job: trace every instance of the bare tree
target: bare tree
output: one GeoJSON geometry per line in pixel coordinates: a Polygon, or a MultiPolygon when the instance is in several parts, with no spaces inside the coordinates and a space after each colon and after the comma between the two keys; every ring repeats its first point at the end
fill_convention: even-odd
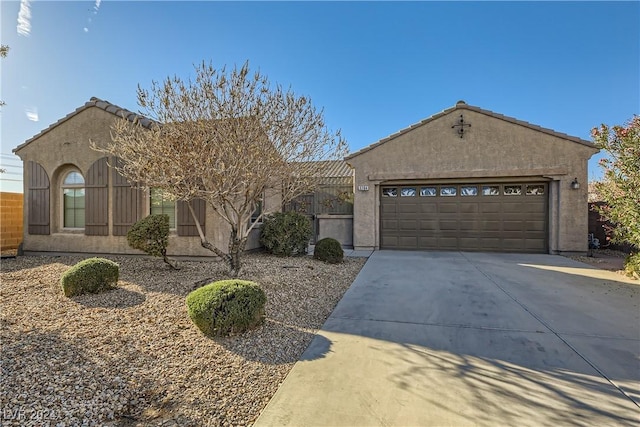
{"type": "Polygon", "coordinates": [[[318,161],[341,158],[345,153],[346,145],[339,131],[331,132],[326,127],[322,112],[313,107],[310,100],[278,85],[272,86],[267,78],[258,72],[250,72],[248,63],[229,71],[203,63],[195,67],[195,77],[186,81],[176,76],[165,79],[162,83],[153,81],[150,89],[137,88],[140,114],[153,121],[142,126],[141,120],[118,120],[112,128],[112,143],[105,147],[93,147],[101,151],[114,155],[123,160],[119,172],[132,182],[139,182],[144,188],[159,188],[177,200],[189,201],[201,197],[230,227],[230,238],[226,251],[209,242],[190,206],[200,237],[202,246],[212,251],[228,263],[232,274],[237,274],[241,267],[240,257],[250,232],[256,224],[250,219],[266,191],[280,191],[284,203],[310,190],[313,184],[310,178],[317,174],[318,161]]]}

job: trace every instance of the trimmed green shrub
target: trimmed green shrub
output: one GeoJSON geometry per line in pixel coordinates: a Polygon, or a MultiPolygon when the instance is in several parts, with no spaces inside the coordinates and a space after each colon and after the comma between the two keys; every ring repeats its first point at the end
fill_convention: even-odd
{"type": "Polygon", "coordinates": [[[330,263],[338,263],[343,262],[344,252],[340,243],[336,240],[332,238],[325,238],[318,241],[315,246],[314,253],[314,259],[316,259],[330,263]]]}
{"type": "Polygon", "coordinates": [[[640,252],[635,254],[630,254],[626,257],[624,265],[625,271],[627,275],[635,277],[640,279],[640,252]]]}
{"type": "Polygon", "coordinates": [[[261,231],[260,242],[269,253],[281,256],[289,256],[306,254],[309,241],[312,235],[312,229],[310,221],[308,217],[302,214],[295,212],[279,212],[266,216],[261,227],[261,231]]]}
{"type": "Polygon", "coordinates": [[[170,224],[169,223],[169,216],[165,214],[152,214],[136,222],[130,229],[127,234],[127,241],[130,247],[140,250],[152,256],[162,257],[164,262],[174,269],[177,268],[167,257],[167,250],[169,239],[170,224]]]}
{"type": "Polygon", "coordinates": [[[119,266],[115,262],[102,258],[91,258],[82,261],[73,266],[64,273],[61,278],[61,285],[65,296],[69,297],[89,293],[97,293],[111,289],[116,286],[119,276],[119,266]]]}
{"type": "Polygon", "coordinates": [[[264,319],[264,308],[266,301],[266,294],[257,283],[244,280],[231,279],[214,282],[192,291],[186,298],[186,303],[189,315],[194,324],[206,335],[210,337],[229,335],[235,333],[240,333],[258,326],[264,319]]]}

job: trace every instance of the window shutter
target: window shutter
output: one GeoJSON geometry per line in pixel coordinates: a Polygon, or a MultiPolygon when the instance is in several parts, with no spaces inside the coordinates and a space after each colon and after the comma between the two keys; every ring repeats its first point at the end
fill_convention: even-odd
{"type": "Polygon", "coordinates": [[[86,199],[86,210],[85,235],[108,236],[108,167],[107,158],[105,157],[93,163],[89,169],[85,183],[86,199]]]}
{"type": "MultiPolygon", "coordinates": [[[[121,175],[114,167],[113,170],[113,236],[125,236],[132,225],[141,218],[142,211],[143,192],[137,188],[133,187],[126,178],[121,175]]],[[[116,158],[116,166],[122,164],[120,160],[116,158]]]]}
{"type": "MultiPolygon", "coordinates": [[[[178,207],[177,211],[178,216],[177,221],[177,232],[179,236],[199,236],[195,222],[188,207],[186,202],[182,201],[178,201],[178,207]]],[[[204,234],[205,233],[206,203],[203,199],[195,199],[190,202],[195,212],[204,234]]]]}
{"type": "Polygon", "coordinates": [[[50,235],[50,180],[44,168],[38,163],[29,160],[28,165],[29,182],[28,199],[29,212],[28,215],[28,230],[29,234],[38,235],[50,235]]]}

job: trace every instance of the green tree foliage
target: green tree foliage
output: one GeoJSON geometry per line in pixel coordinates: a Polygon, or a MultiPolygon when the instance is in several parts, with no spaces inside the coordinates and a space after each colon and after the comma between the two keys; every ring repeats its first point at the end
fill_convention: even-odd
{"type": "Polygon", "coordinates": [[[130,247],[143,251],[151,256],[162,257],[164,262],[174,269],[178,268],[167,256],[167,251],[170,227],[168,214],[154,214],[146,217],[136,222],[127,233],[127,241],[130,247]]]}
{"type": "Polygon", "coordinates": [[[604,176],[603,180],[595,184],[596,190],[606,204],[599,209],[599,213],[606,219],[616,225],[612,230],[614,242],[622,243],[627,242],[640,248],[640,116],[634,115],[624,126],[616,125],[611,127],[604,124],[592,130],[592,136],[596,145],[607,152],[608,157],[601,159],[600,164],[604,171],[604,176]]]}

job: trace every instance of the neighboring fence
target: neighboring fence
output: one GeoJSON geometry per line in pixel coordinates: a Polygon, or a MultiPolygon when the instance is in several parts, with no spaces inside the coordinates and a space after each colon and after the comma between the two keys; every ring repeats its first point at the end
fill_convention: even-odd
{"type": "Polygon", "coordinates": [[[23,194],[17,193],[0,192],[0,249],[16,249],[22,240],[23,232],[23,194]]]}

